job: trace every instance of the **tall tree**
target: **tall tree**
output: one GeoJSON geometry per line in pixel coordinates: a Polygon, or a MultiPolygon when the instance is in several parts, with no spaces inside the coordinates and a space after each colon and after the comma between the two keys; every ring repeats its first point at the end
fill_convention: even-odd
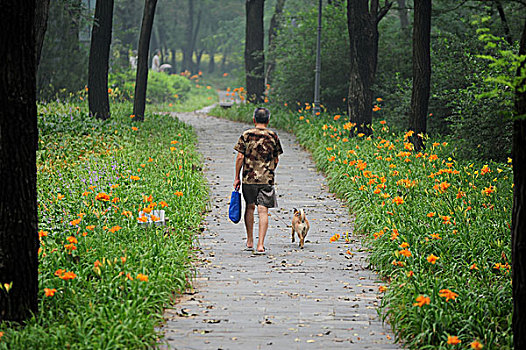
{"type": "Polygon", "coordinates": [[[416,151],[419,151],[425,147],[423,141],[423,136],[426,132],[428,108],[430,92],[431,64],[430,53],[430,40],[432,0],[421,0],[415,2],[414,7],[413,42],[413,81],[409,130],[414,132],[410,138],[416,151]]]}
{"type": "Polygon", "coordinates": [[[372,108],[373,96],[372,87],[376,74],[378,50],[378,23],[384,17],[391,7],[392,2],[385,0],[384,6],[380,8],[379,4],[379,0],[371,0],[369,5],[369,0],[348,0],[347,5],[347,16],[350,45],[350,69],[349,90],[347,102],[349,118],[350,122],[355,125],[351,132],[352,134],[363,133],[367,135],[372,134],[371,123],[372,125],[372,108]]]}
{"type": "MultiPolygon", "coordinates": [[[[511,231],[512,235],[512,278],[513,300],[513,316],[512,320],[514,347],[516,349],[522,349],[526,348],[526,60],[523,59],[517,70],[517,75],[521,80],[515,90],[516,91],[512,146],[513,169],[514,175],[512,221],[511,231]]],[[[526,19],[525,21],[519,48],[519,55],[526,57],[526,19]]]]}
{"type": "Polygon", "coordinates": [[[397,0],[398,6],[398,11],[400,22],[400,27],[403,34],[407,33],[409,26],[408,10],[406,4],[406,0],[397,0]]]}
{"type": "Polygon", "coordinates": [[[36,169],[36,154],[38,139],[36,100],[35,8],[36,0],[4,0],[1,5],[0,20],[4,27],[9,29],[0,31],[0,106],[0,321],[11,321],[22,322],[38,310],[38,231],[36,169]]]}
{"type": "Polygon", "coordinates": [[[148,73],[148,57],[149,47],[157,0],[145,0],[138,50],[138,63],[136,77],[133,113],[135,121],[143,121],[145,109],[148,73]]]}
{"type": "Polygon", "coordinates": [[[88,73],[88,98],[90,115],[100,119],[104,120],[110,117],[110,112],[108,92],[108,78],[109,58],[112,30],[114,0],[97,0],[96,4],[90,49],[88,73]]]}
{"type": "Polygon", "coordinates": [[[264,28],[263,24],[264,10],[264,0],[246,0],[246,21],[245,44],[245,71],[246,77],[247,99],[250,102],[258,103],[262,102],[265,88],[264,72],[265,68],[264,45],[264,28]]]}
{"type": "Polygon", "coordinates": [[[188,0],[188,13],[185,34],[185,40],[186,42],[183,48],[183,58],[181,70],[186,71],[184,70],[192,71],[192,61],[193,49],[195,45],[193,41],[194,35],[194,0],[188,0]]]}
{"type": "Polygon", "coordinates": [[[272,72],[275,66],[275,59],[273,55],[276,46],[275,41],[279,28],[281,20],[282,14],[285,4],[285,0],[277,0],[275,7],[274,13],[271,18],[269,27],[268,38],[268,45],[269,55],[267,55],[267,66],[265,74],[265,84],[270,83],[272,72]]]}
{"type": "Polygon", "coordinates": [[[41,0],[36,2],[35,17],[35,37],[36,43],[35,50],[37,70],[40,61],[41,53],[44,40],[45,33],[47,28],[47,23],[49,11],[49,4],[50,0],[41,0]]]}

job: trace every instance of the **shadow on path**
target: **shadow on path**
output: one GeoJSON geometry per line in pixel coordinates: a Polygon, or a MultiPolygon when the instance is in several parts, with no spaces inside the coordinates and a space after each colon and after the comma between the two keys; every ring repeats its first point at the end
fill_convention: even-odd
{"type": "Polygon", "coordinates": [[[367,268],[366,254],[360,243],[360,237],[352,236],[352,220],[344,204],[327,191],[325,178],[317,172],[309,154],[300,148],[293,135],[278,131],[284,151],[277,170],[276,183],[279,207],[270,210],[269,227],[266,240],[267,254],[259,257],[245,250],[245,234],[243,221],[236,225],[228,220],[228,205],[233,182],[235,152],[233,148],[239,135],[250,126],[208,116],[204,113],[175,113],[179,119],[193,126],[199,138],[199,151],[203,155],[206,175],[210,189],[210,211],[206,218],[206,229],[199,238],[201,251],[195,293],[187,295],[165,313],[166,323],[162,329],[166,337],[161,348],[183,349],[398,349],[387,326],[382,325],[377,314],[379,301],[377,276],[367,268]],[[293,207],[305,209],[312,226],[304,250],[299,249],[297,243],[291,243],[290,224],[293,207]],[[350,243],[346,243],[343,238],[331,244],[328,239],[335,233],[345,236],[349,232],[350,243]]]}

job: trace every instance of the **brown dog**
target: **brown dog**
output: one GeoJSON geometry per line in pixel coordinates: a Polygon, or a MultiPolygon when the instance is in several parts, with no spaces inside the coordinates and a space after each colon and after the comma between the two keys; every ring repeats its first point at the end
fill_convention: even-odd
{"type": "Polygon", "coordinates": [[[303,249],[304,245],[305,238],[307,234],[310,227],[304,211],[303,209],[298,210],[294,207],[294,215],[292,219],[292,242],[295,243],[295,232],[297,233],[300,240],[299,247],[303,249]]]}

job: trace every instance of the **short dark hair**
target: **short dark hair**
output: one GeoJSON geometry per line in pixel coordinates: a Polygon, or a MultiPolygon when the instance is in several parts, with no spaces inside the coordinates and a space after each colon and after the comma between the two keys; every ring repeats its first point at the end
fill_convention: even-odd
{"type": "Polygon", "coordinates": [[[270,112],[267,108],[263,107],[257,107],[254,112],[254,118],[257,123],[268,123],[270,119],[270,112]]]}

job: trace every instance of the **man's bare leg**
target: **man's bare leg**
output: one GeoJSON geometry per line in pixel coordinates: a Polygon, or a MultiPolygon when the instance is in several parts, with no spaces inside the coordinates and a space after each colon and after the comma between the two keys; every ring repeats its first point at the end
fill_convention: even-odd
{"type": "Polygon", "coordinates": [[[259,223],[258,232],[259,240],[258,238],[257,251],[259,252],[263,252],[265,251],[264,244],[264,240],[267,232],[268,226],[268,208],[264,206],[260,205],[258,205],[258,213],[259,223]]]}
{"type": "Polygon", "coordinates": [[[253,232],[254,218],[255,204],[253,203],[247,205],[245,211],[244,218],[247,236],[247,240],[246,245],[249,248],[253,248],[254,243],[253,240],[253,232]]]}

